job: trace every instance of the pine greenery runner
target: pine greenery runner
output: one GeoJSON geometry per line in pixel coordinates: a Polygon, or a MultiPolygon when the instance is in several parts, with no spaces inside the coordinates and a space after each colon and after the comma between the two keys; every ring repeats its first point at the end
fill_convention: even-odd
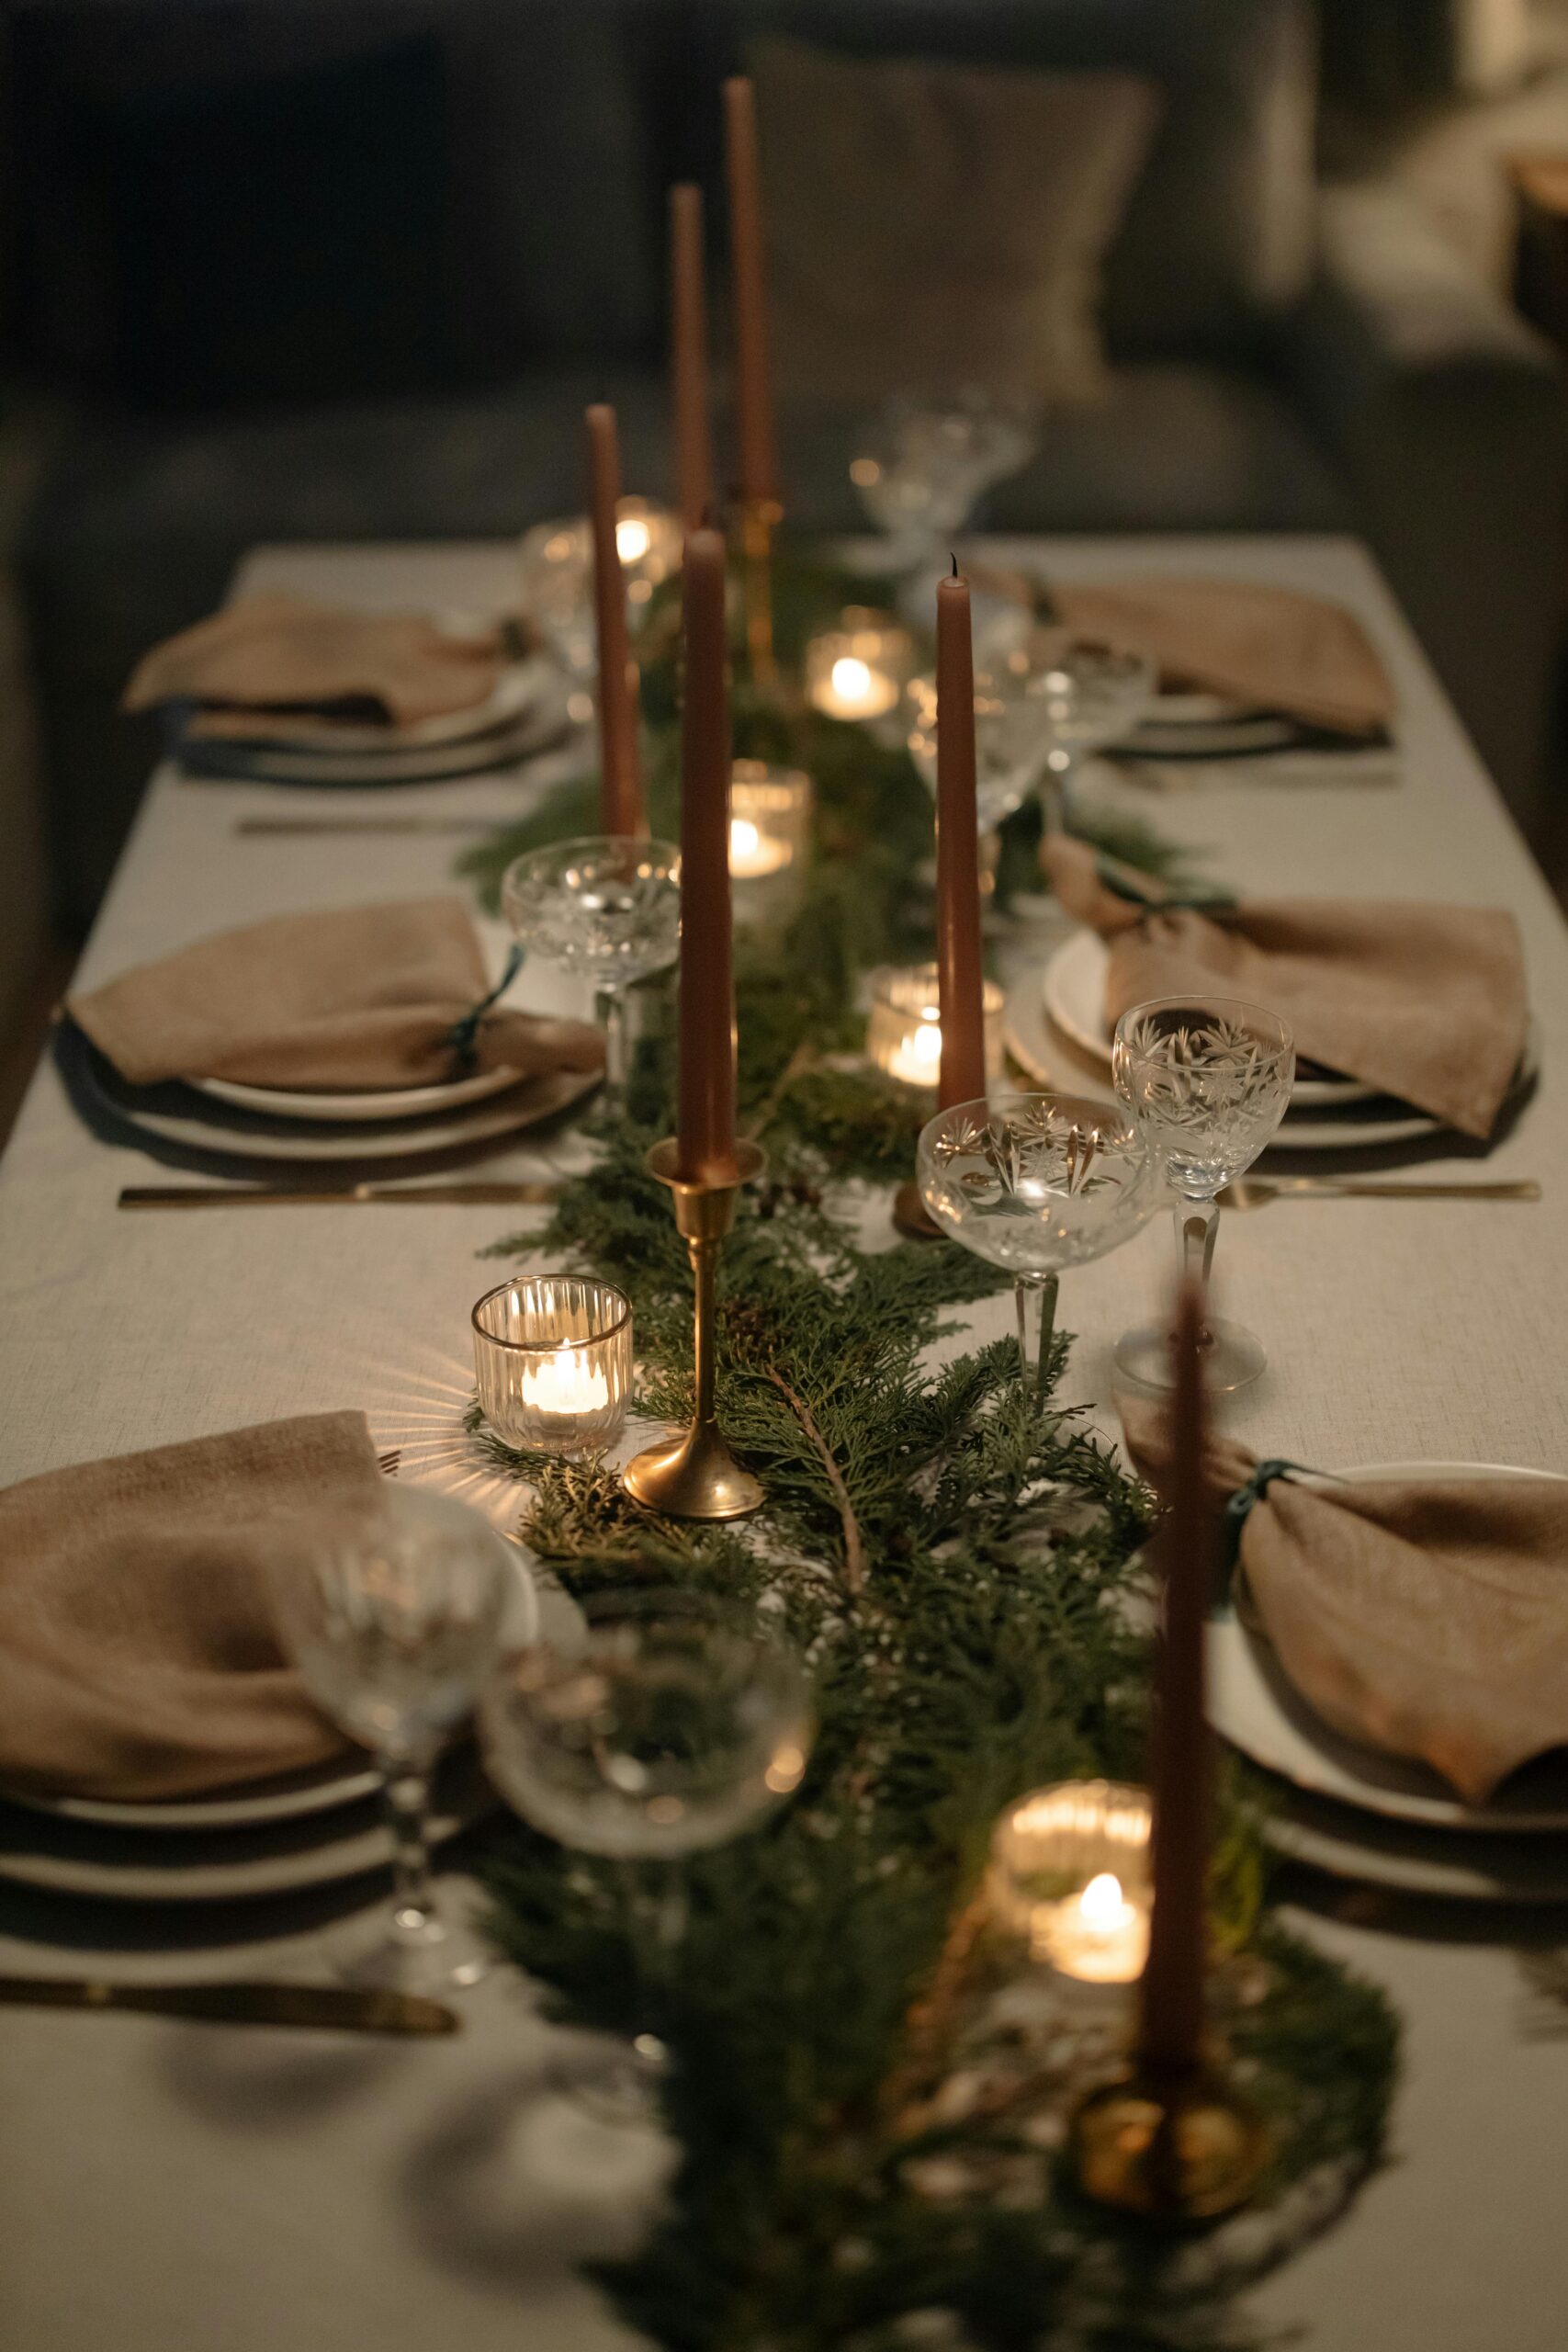
{"type": "MultiPolygon", "coordinates": [[[[1065,2105],[1105,2045],[1037,1984],[1034,2013],[936,1999],[1000,1808],[1032,1785],[1077,1775],[1141,1778],[1147,1684],[1146,1595],[1139,1556],[1156,1506],[1076,1412],[1022,1401],[1010,1340],[956,1355],[932,1347],[999,1277],[954,1246],[886,1245],[886,1204],[856,1227],[854,1177],[884,1184],[908,1172],[920,1113],[906,1091],[841,1059],[860,1035],[856,987],[868,963],[930,945],[915,874],[931,852],[931,807],[908,760],[852,728],[739,704],[738,748],[808,766],[818,785],[817,856],[802,905],[784,933],[737,938],[743,1122],[769,1148],[769,1182],[745,1204],[722,1267],[721,1402],[728,1434],[768,1493],[757,1520],[713,1533],[649,1519],[600,1465],[518,1453],[471,1421],[488,1457],[525,1482],[525,1540],[572,1593],[661,1578],[748,1598],[778,1619],[811,1662],[819,1726],[801,1795],[761,1830],[689,1863],[691,1922],[675,1964],[651,1950],[622,1874],[509,1822],[487,1865],[495,1937],[570,2020],[620,2030],[654,2020],[676,2056],[666,2103],[681,2156],[665,2211],[639,2255],[602,2272],[625,2315],[673,2352],[1226,2352],[1250,2342],[1233,2311],[1235,2290],[1329,2219],[1381,2156],[1397,2040],[1383,1997],[1285,1933],[1270,1914],[1258,1829],[1243,1789],[1228,1782],[1213,1882],[1217,2003],[1251,2094],[1277,2123],[1277,2153],[1266,2196],[1238,2221],[1175,2239],[1123,2227],[1077,2199],[1059,2158],[1065,2105]]],[[[643,1172],[643,1152],[671,1125],[670,1042],[645,1039],[625,1114],[601,1123],[599,1164],[564,1190],[548,1230],[494,1247],[607,1276],[633,1299],[645,1411],[677,1420],[689,1409],[690,1279],[665,1191],[643,1172]]],[[[482,889],[532,841],[592,829],[592,799],[567,792],[468,862],[482,889]]],[[[667,678],[644,683],[656,727],[655,795],[668,792],[675,752],[667,678]]],[[[791,650],[810,618],[812,573],[795,567],[780,579],[791,650]]],[[[1170,872],[1163,844],[1120,834],[1116,853],[1170,872]]],[[[820,576],[818,610],[845,602],[842,582],[820,576]]],[[[1072,1341],[1055,1339],[1053,1393],[1072,1341]]]]}

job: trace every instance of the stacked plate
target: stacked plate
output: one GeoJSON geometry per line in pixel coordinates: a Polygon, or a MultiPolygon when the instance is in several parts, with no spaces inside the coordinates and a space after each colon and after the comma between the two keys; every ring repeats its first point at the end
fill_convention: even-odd
{"type": "MultiPolygon", "coordinates": [[[[1269,1826],[1271,1840],[1281,1853],[1325,1871],[1406,1893],[1520,1902],[1568,1899],[1568,1753],[1548,1757],[1513,1775],[1485,1805],[1467,1805],[1434,1769],[1359,1746],[1326,1725],[1287,1679],[1266,1639],[1244,1626],[1229,1605],[1211,1621],[1209,1638],[1210,1713],[1216,1728],[1233,1746],[1275,1778],[1281,1802],[1269,1826]]],[[[1506,1465],[1430,1462],[1370,1465],[1339,1475],[1351,1485],[1383,1479],[1513,1479],[1544,1475],[1506,1465]]]]}
{"type": "Polygon", "coordinates": [[[205,736],[187,707],[170,715],[169,751],[187,773],[217,778],[304,786],[377,786],[447,780],[516,764],[545,751],[566,732],[570,722],[568,685],[558,668],[544,654],[531,653],[508,665],[490,696],[467,709],[397,729],[386,724],[310,724],[291,718],[274,740],[205,736]]]}
{"type": "MultiPolygon", "coordinates": [[[[1009,1006],[1009,1045],[1021,1066],[1044,1079],[1051,1060],[1045,1018],[1066,1038],[1110,1070],[1112,1037],[1105,1009],[1109,951],[1100,934],[1086,927],[1075,933],[1052,956],[1044,970],[1037,1006],[1021,992],[1009,1006]]],[[[1360,1081],[1311,1070],[1298,1073],[1287,1115],[1272,1148],[1282,1152],[1367,1149],[1424,1143],[1444,1132],[1441,1121],[1382,1095],[1360,1081]]],[[[1516,1080],[1516,1100],[1534,1076],[1535,1047],[1532,1035],[1516,1080]]]]}

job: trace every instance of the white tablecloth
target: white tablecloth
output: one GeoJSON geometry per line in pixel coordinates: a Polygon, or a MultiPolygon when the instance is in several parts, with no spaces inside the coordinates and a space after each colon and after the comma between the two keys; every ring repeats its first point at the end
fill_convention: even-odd
{"type": "MultiPolygon", "coordinates": [[[[596,2352],[626,2334],[572,2267],[579,2254],[625,2245],[654,2154],[589,2143],[540,2159],[523,2093],[547,2041],[516,1979],[498,1976],[473,1996],[467,2033],[442,2046],[333,2043],[141,2019],[0,2012],[0,2340],[13,2352],[166,2352],[177,2341],[230,2352],[511,2351],[521,2343],[596,2352]]],[[[1091,578],[1146,568],[1272,580],[1340,597],[1363,614],[1397,677],[1404,780],[1325,787],[1213,781],[1148,807],[1161,829],[1213,854],[1213,873],[1245,890],[1406,895],[1512,907],[1524,933],[1543,1073],[1539,1093],[1485,1171],[1540,1179],[1542,1206],[1290,1204],[1224,1223],[1217,1268],[1223,1303],[1265,1338],[1271,1370],[1235,1408],[1230,1426],[1259,1449],[1328,1467],[1419,1455],[1568,1467],[1562,1398],[1568,1364],[1568,1259],[1561,1229],[1568,1135],[1568,933],[1383,587],[1351,543],[1307,539],[1054,543],[1042,550],[1054,569],[1091,578]]],[[[0,1483],[91,1455],[151,1445],[288,1412],[357,1405],[412,1476],[440,1479],[506,1514],[513,1496],[476,1469],[457,1425],[470,1385],[467,1311],[491,1272],[475,1253],[524,1216],[455,1206],[123,1215],[117,1191],[161,1173],[139,1154],[94,1140],[45,1067],[0,1170],[0,1483]]],[[[1304,2325],[1311,2352],[1557,2352],[1568,2307],[1568,2041],[1526,2038],[1518,1957],[1496,1915],[1405,1917],[1356,1903],[1312,1932],[1390,1988],[1407,2029],[1395,2155],[1348,2219],[1255,2298],[1265,2324],[1304,2325]]],[[[435,834],[301,840],[235,835],[243,813],[508,814],[537,786],[496,777],[377,797],[192,783],[157,776],[83,965],[87,983],[206,933],[269,913],[440,888],[460,842],[435,834]]],[[[144,1916],[0,1888],[0,1969],[81,1969],[250,1973],[299,1957],[331,1899],[291,1910],[144,1916]]],[[[505,548],[265,550],[246,578],[368,604],[502,606],[513,588],[505,548]]],[[[1111,1342],[1161,1291],[1170,1236],[1161,1227],[1063,1286],[1076,1396],[1105,1395],[1111,1342]]],[[[984,1336],[1004,1327],[1000,1302],[976,1317],[984,1336]]]]}

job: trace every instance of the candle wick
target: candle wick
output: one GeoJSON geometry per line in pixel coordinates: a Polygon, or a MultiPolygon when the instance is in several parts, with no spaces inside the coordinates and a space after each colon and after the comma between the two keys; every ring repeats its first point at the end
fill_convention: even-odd
{"type": "Polygon", "coordinates": [[[951,555],[952,575],[956,580],[959,576],[959,569],[955,552],[952,552],[951,555]]]}

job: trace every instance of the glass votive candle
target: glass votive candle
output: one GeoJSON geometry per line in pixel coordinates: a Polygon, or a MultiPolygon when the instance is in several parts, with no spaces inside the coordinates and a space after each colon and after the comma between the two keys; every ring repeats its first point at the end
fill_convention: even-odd
{"type": "MultiPolygon", "coordinates": [[[[872,1005],[866,1041],[867,1057],[877,1069],[911,1086],[934,1089],[938,1083],[942,1046],[938,968],[933,964],[911,967],[883,967],[874,974],[872,1005]]],[[[987,979],[982,984],[986,1071],[988,1082],[1002,1074],[1004,994],[996,983],[987,979]]]]}
{"type": "Polygon", "coordinates": [[[801,771],[774,767],[757,760],[740,759],[733,762],[730,802],[729,869],[737,883],[765,879],[805,865],[809,853],[813,789],[809,776],[801,771]]]}
{"type": "Polygon", "coordinates": [[[564,1453],[607,1447],[618,1435],[624,1423],[632,1379],[633,1346],[631,1305],[622,1292],[604,1283],[562,1275],[510,1280],[485,1295],[472,1310],[475,1363],[480,1411],[492,1429],[511,1443],[531,1450],[564,1453]]]}
{"type": "Polygon", "coordinates": [[[993,1835],[987,1885],[989,1909],[1000,1924],[1027,1938],[1032,1954],[1068,1977],[1099,1984],[1130,1984],[1141,1976],[1147,1955],[1152,1893],[1150,1868],[1151,1807],[1145,1791],[1129,1785],[1091,1780],[1059,1783],[1030,1792],[1005,1812],[993,1835]]]}
{"type": "Polygon", "coordinates": [[[890,616],[866,607],[849,607],[841,614],[840,627],[810,639],[805,651],[805,679],[808,700],[822,714],[850,722],[883,719],[897,708],[914,666],[914,646],[909,631],[890,616]]]}

